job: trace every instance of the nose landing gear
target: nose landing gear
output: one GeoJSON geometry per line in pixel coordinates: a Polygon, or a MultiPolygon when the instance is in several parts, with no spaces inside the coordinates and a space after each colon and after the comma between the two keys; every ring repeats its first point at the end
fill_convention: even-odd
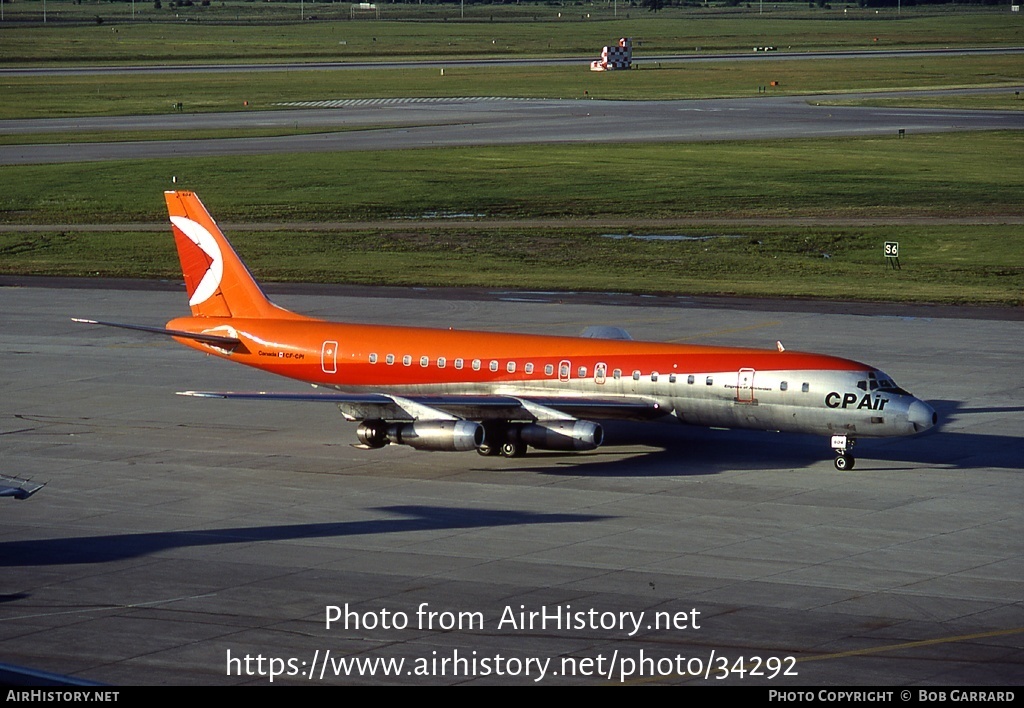
{"type": "Polygon", "coordinates": [[[852,454],[852,450],[855,444],[855,438],[845,435],[833,435],[831,439],[831,446],[836,453],[836,457],[834,463],[835,468],[840,471],[852,470],[855,465],[855,459],[852,454]]]}

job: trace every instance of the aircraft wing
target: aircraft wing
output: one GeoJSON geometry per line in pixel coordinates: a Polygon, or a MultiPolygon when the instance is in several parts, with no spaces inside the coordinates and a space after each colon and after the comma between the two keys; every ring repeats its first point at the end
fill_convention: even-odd
{"type": "Polygon", "coordinates": [[[34,483],[30,481],[17,478],[0,475],[0,497],[11,497],[20,500],[27,499],[44,487],[45,484],[34,483]]]}
{"type": "Polygon", "coordinates": [[[658,402],[645,397],[607,398],[568,396],[524,396],[439,394],[401,396],[385,394],[356,394],[336,392],[294,393],[183,391],[179,395],[213,398],[321,402],[336,404],[348,420],[389,420],[446,419],[528,421],[574,418],[649,420],[666,414],[658,402]]]}

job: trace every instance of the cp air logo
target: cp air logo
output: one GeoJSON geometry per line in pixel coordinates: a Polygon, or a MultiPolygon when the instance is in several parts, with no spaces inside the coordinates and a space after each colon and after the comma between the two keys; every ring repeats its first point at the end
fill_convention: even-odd
{"type": "Polygon", "coordinates": [[[170,216],[171,223],[176,227],[205,253],[211,259],[209,266],[189,300],[189,305],[193,306],[203,303],[213,295],[219,288],[223,273],[223,258],[219,247],[214,237],[200,224],[184,217],[176,216],[170,216]]]}
{"type": "Polygon", "coordinates": [[[824,397],[825,405],[830,408],[847,408],[854,407],[858,409],[883,410],[886,403],[888,403],[889,399],[879,397],[874,398],[869,394],[860,395],[853,393],[849,393],[841,394],[837,392],[831,392],[824,397]]]}

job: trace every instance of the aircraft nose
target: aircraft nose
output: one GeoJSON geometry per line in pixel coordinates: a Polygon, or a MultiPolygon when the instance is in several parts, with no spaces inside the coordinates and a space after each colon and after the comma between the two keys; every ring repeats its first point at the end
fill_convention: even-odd
{"type": "Polygon", "coordinates": [[[932,407],[920,400],[915,400],[910,406],[908,412],[908,421],[913,425],[915,432],[921,432],[927,430],[937,424],[937,414],[932,407]]]}

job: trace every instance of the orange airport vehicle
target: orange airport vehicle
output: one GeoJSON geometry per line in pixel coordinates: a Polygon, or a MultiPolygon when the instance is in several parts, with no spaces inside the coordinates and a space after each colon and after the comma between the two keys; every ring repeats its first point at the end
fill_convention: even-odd
{"type": "Polygon", "coordinates": [[[357,422],[358,447],[372,449],[395,443],[425,450],[476,451],[485,455],[521,456],[529,448],[583,452],[603,444],[602,419],[664,420],[706,426],[830,435],[837,470],[853,468],[851,449],[856,438],[910,435],[932,428],[938,420],[933,408],[896,385],[891,377],[873,367],[840,357],[784,350],[781,344],[770,350],[634,341],[619,327],[595,327],[578,337],[501,333],[330,322],[295,314],[270,302],[195,193],[184,191],[166,192],[167,205],[187,289],[192,316],[173,319],[164,327],[77,320],[163,334],[202,352],[314,385],[318,390],[304,393],[181,392],[189,396],[274,400],[305,400],[335,403],[348,420],[357,422]]]}

